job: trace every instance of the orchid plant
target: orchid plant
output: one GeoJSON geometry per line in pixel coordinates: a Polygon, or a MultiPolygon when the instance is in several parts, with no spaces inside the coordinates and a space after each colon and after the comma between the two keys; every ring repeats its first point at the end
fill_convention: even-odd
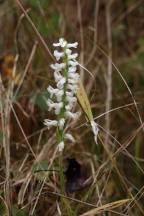
{"type": "MultiPolygon", "coordinates": [[[[83,101],[81,102],[82,89],[80,86],[80,80],[79,75],[76,71],[79,64],[77,60],[78,54],[76,53],[73,54],[71,48],[77,48],[78,44],[77,42],[73,43],[67,43],[67,41],[62,38],[60,38],[58,43],[53,43],[53,46],[61,49],[60,51],[56,50],[54,51],[54,55],[56,59],[59,63],[52,64],[51,67],[54,71],[54,77],[56,84],[56,89],[51,86],[48,87],[47,90],[50,96],[50,98],[46,101],[48,106],[49,111],[54,110],[57,118],[53,120],[47,119],[44,120],[44,124],[49,128],[55,125],[56,129],[56,136],[58,145],[59,155],[60,182],[60,188],[62,194],[64,191],[64,180],[63,165],[63,161],[62,157],[65,146],[65,139],[69,139],[72,143],[76,140],[74,138],[71,134],[64,132],[67,124],[68,118],[75,120],[79,117],[79,112],[74,113],[72,111],[77,101],[77,100],[77,96],[81,104],[84,111],[85,109],[84,105],[87,104],[90,108],[90,104],[86,101],[88,100],[86,96],[83,97],[83,101]]],[[[98,128],[96,123],[94,122],[92,114],[89,108],[91,114],[89,120],[94,136],[95,142],[97,143],[98,128]]],[[[89,116],[88,114],[87,112],[87,116],[89,116]]],[[[86,108],[87,110],[87,105],[86,108]]]]}
{"type": "Polygon", "coordinates": [[[72,54],[72,52],[71,48],[77,48],[78,43],[77,42],[73,43],[67,43],[63,38],[59,39],[59,43],[54,43],[53,46],[55,47],[59,47],[62,49],[62,53],[57,50],[54,51],[54,55],[57,61],[61,60],[60,63],[56,63],[51,65],[51,67],[54,71],[54,77],[56,84],[56,88],[51,87],[53,86],[49,86],[47,89],[50,95],[50,99],[47,100],[47,104],[50,112],[53,108],[58,119],[54,120],[44,119],[44,123],[48,128],[48,129],[52,126],[56,126],[56,135],[58,144],[58,148],[61,153],[64,149],[65,145],[65,139],[68,139],[74,142],[74,139],[72,135],[68,133],[64,133],[64,130],[66,126],[67,118],[71,118],[75,120],[78,118],[79,114],[78,112],[73,114],[72,110],[77,100],[75,96],[76,92],[78,88],[78,83],[79,75],[77,72],[76,74],[78,62],[77,63],[76,59],[79,55],[76,53],[72,54]]]}

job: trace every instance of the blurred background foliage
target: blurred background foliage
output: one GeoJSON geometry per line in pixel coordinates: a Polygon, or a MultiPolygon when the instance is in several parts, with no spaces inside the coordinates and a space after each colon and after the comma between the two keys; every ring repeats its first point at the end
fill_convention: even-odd
{"type": "MultiPolygon", "coordinates": [[[[37,155],[53,135],[53,130],[47,131],[43,124],[43,120],[51,117],[45,100],[50,96],[45,89],[50,85],[54,85],[53,73],[49,66],[53,61],[50,56],[44,49],[28,21],[22,14],[22,12],[16,0],[0,0],[0,72],[5,89],[6,94],[12,80],[15,79],[14,98],[13,105],[21,125],[32,147],[37,155]],[[18,92],[16,90],[20,83],[32,49],[36,41],[38,41],[38,45],[33,59],[22,84],[18,92]],[[15,58],[18,54],[17,68],[15,77],[12,76],[15,58]]],[[[53,54],[53,42],[57,42],[59,37],[63,37],[69,42],[79,41],[79,47],[77,51],[79,54],[79,61],[96,77],[94,82],[89,74],[81,69],[82,79],[92,107],[94,118],[105,111],[107,90],[107,57],[100,51],[102,50],[108,55],[109,51],[108,46],[106,14],[107,0],[44,0],[21,0],[22,5],[53,54]],[[89,57],[93,51],[92,58],[89,57]]],[[[144,2],[141,0],[112,0],[110,6],[110,12],[112,43],[112,60],[123,76],[131,90],[138,104],[140,114],[143,121],[144,63],[144,2]]],[[[30,152],[15,118],[11,112],[10,130],[11,150],[11,173],[13,184],[12,196],[13,204],[13,216],[19,215],[24,216],[28,215],[28,208],[21,209],[17,204],[19,191],[21,187],[20,178],[22,180],[33,164],[33,157],[30,152]],[[25,164],[19,174],[19,168],[25,158],[27,158],[25,164]]],[[[117,163],[127,183],[132,188],[134,195],[142,187],[144,178],[143,173],[144,162],[143,133],[140,132],[127,148],[128,151],[133,157],[135,164],[128,155],[120,153],[117,157],[117,163]],[[142,170],[138,167],[141,166],[142,170]]],[[[105,161],[104,151],[101,146],[95,147],[93,140],[92,132],[86,127],[78,128],[70,128],[77,139],[77,144],[67,146],[65,157],[75,156],[82,162],[87,154],[87,161],[91,160],[94,164],[92,167],[96,170],[105,161]]],[[[121,143],[126,142],[134,133],[140,125],[134,105],[111,112],[110,129],[111,134],[121,143]]],[[[131,103],[133,103],[131,96],[117,72],[113,66],[112,73],[112,108],[114,108],[131,103]]],[[[128,195],[122,189],[118,178],[112,168],[103,196],[102,202],[109,202],[128,195]]],[[[53,215],[56,210],[55,196],[51,194],[45,194],[39,201],[34,215],[53,215]]],[[[0,152],[1,170],[0,181],[4,182],[4,154],[2,148],[2,141],[3,133],[0,121],[0,152]]],[[[45,167],[48,167],[49,160],[55,149],[55,145],[51,145],[48,153],[42,157],[42,161],[45,161],[45,167]]],[[[120,146],[111,139],[110,143],[112,143],[111,151],[113,152],[120,146]]],[[[103,116],[97,120],[98,124],[105,127],[105,117],[103,116]]],[[[5,206],[2,200],[0,202],[0,210],[2,216],[5,211],[5,206]]],[[[95,203],[96,196],[92,195],[86,200],[92,203],[95,203]]],[[[35,193],[39,190],[36,184],[37,179],[33,181],[33,189],[35,193]]],[[[85,122],[84,116],[78,120],[77,127],[85,122]]],[[[141,215],[138,210],[134,208],[131,215],[141,215]]],[[[77,192],[76,198],[82,197],[82,192],[77,192]]],[[[90,209],[87,207],[81,207],[81,212],[90,209]]],[[[27,191],[25,203],[30,199],[27,191]]],[[[101,130],[101,135],[105,138],[105,133],[101,130]]],[[[139,203],[144,203],[143,195],[139,203]]],[[[0,188],[0,195],[3,195],[3,190],[0,188]]],[[[100,189],[105,181],[102,179],[100,189]]],[[[52,190],[53,186],[47,185],[52,190]]],[[[74,209],[75,203],[72,203],[74,209]]]]}

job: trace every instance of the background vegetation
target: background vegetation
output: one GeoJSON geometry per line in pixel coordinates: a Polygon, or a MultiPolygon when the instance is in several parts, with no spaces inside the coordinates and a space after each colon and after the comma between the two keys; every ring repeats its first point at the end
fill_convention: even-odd
{"type": "MultiPolygon", "coordinates": [[[[55,135],[54,129],[48,130],[43,124],[44,119],[53,117],[49,112],[45,101],[49,96],[46,90],[49,84],[53,85],[53,72],[49,65],[54,62],[52,55],[53,51],[53,42],[57,42],[60,37],[64,37],[69,42],[78,42],[79,63],[90,71],[92,75],[82,68],[78,68],[90,102],[93,114],[99,126],[101,136],[103,143],[99,140],[99,145],[95,145],[91,129],[87,123],[83,112],[76,123],[70,122],[69,129],[76,139],[76,144],[68,143],[64,154],[64,166],[66,166],[66,158],[74,157],[82,166],[84,170],[88,169],[89,175],[93,175],[94,185],[69,195],[70,199],[64,199],[65,204],[62,210],[62,215],[82,215],[86,212],[99,206],[115,201],[132,197],[132,200],[114,209],[106,207],[96,213],[92,212],[88,215],[126,215],[137,216],[144,215],[144,199],[143,195],[144,189],[143,185],[144,177],[144,160],[143,135],[144,131],[143,120],[143,113],[144,67],[144,2],[140,0],[88,0],[6,0],[0,0],[0,108],[1,112],[0,129],[0,215],[26,216],[31,215],[59,215],[58,204],[61,196],[60,192],[59,173],[55,172],[48,172],[34,173],[35,168],[58,169],[55,135]]],[[[80,110],[79,105],[75,109],[80,110]]]]}

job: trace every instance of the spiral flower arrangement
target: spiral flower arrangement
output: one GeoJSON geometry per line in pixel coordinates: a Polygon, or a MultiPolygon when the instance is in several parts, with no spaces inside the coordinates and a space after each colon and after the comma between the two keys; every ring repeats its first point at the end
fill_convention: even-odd
{"type": "Polygon", "coordinates": [[[61,53],[57,50],[54,51],[54,55],[57,61],[62,60],[60,63],[56,63],[51,65],[51,67],[54,71],[54,77],[56,84],[56,88],[51,87],[53,86],[49,86],[47,89],[51,97],[47,100],[47,104],[50,112],[53,108],[58,119],[54,120],[44,119],[44,123],[48,128],[48,129],[52,126],[57,126],[56,135],[58,143],[58,148],[60,152],[62,152],[64,148],[65,144],[64,140],[67,139],[71,140],[73,143],[74,139],[72,135],[68,133],[64,134],[64,129],[66,125],[67,118],[71,118],[75,120],[78,118],[79,114],[78,112],[73,114],[72,109],[77,101],[75,94],[78,88],[78,83],[79,75],[77,72],[76,74],[78,62],[77,63],[76,59],[79,55],[76,53],[72,54],[72,52],[71,48],[77,48],[78,43],[77,42],[73,43],[67,43],[63,38],[59,39],[59,43],[54,43],[53,46],[56,47],[61,47],[62,51],[61,53]]]}

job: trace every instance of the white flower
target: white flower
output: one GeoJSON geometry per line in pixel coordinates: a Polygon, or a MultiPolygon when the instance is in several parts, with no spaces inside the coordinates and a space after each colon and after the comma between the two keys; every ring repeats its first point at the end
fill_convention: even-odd
{"type": "Polygon", "coordinates": [[[58,52],[56,49],[54,52],[54,56],[56,57],[57,61],[65,54],[62,52],[58,52]]]}
{"type": "Polygon", "coordinates": [[[72,72],[68,73],[69,78],[71,78],[75,80],[76,81],[78,81],[79,77],[80,77],[78,73],[70,73],[72,72]]]}
{"type": "Polygon", "coordinates": [[[73,103],[70,104],[70,103],[64,107],[67,109],[65,110],[70,111],[73,107],[73,103]]]}
{"type": "Polygon", "coordinates": [[[78,65],[78,63],[79,62],[70,60],[69,59],[68,64],[74,67],[78,65]]]}
{"type": "Polygon", "coordinates": [[[69,77],[68,82],[68,83],[73,84],[79,83],[78,82],[78,81],[77,77],[70,79],[69,77]]]}
{"type": "Polygon", "coordinates": [[[66,96],[68,96],[72,97],[74,94],[75,93],[71,92],[66,91],[66,96]]]}
{"type": "Polygon", "coordinates": [[[66,54],[69,55],[73,52],[69,49],[66,49],[66,54]]]}
{"type": "Polygon", "coordinates": [[[91,123],[92,130],[94,134],[95,143],[98,144],[97,141],[98,132],[99,130],[97,125],[94,121],[90,121],[90,125],[91,123]]]}
{"type": "Polygon", "coordinates": [[[44,126],[45,124],[48,128],[48,129],[52,126],[57,126],[57,122],[58,123],[56,120],[52,120],[46,119],[44,121],[44,126]]]}
{"type": "Polygon", "coordinates": [[[54,63],[56,64],[52,64],[50,65],[52,69],[56,71],[61,71],[64,67],[65,69],[66,64],[64,63],[54,63]]]}
{"type": "Polygon", "coordinates": [[[63,102],[55,103],[50,99],[49,98],[46,102],[49,108],[48,110],[51,111],[52,108],[56,109],[55,110],[55,114],[58,115],[59,114],[61,109],[63,106],[63,102]]]}
{"type": "Polygon", "coordinates": [[[69,66],[68,73],[74,73],[75,72],[77,68],[73,66],[71,66],[70,68],[69,66]]]}
{"type": "Polygon", "coordinates": [[[52,98],[54,93],[53,89],[54,91],[54,88],[53,87],[49,85],[49,88],[48,86],[47,90],[50,94],[50,98],[52,98]]]}
{"type": "Polygon", "coordinates": [[[64,142],[63,141],[59,143],[58,146],[59,152],[63,151],[64,147],[64,142]]]}
{"type": "Polygon", "coordinates": [[[61,118],[58,123],[59,128],[62,130],[64,126],[65,122],[65,119],[63,118],[61,118]]]}
{"type": "Polygon", "coordinates": [[[54,74],[55,81],[56,83],[62,79],[63,77],[59,71],[55,71],[54,74]]]}
{"type": "Polygon", "coordinates": [[[58,89],[63,89],[64,85],[66,81],[66,79],[67,78],[63,77],[58,81],[57,86],[58,89]]]}
{"type": "Polygon", "coordinates": [[[67,85],[67,89],[71,90],[72,92],[77,93],[75,92],[79,89],[77,85],[73,84],[75,85],[69,84],[67,85]]]}
{"type": "Polygon", "coordinates": [[[69,141],[75,142],[75,140],[73,136],[71,134],[67,133],[66,135],[65,133],[65,138],[71,140],[69,141]]]}
{"type": "Polygon", "coordinates": [[[63,106],[63,102],[58,102],[60,103],[56,103],[54,104],[55,110],[55,114],[58,115],[60,113],[61,109],[63,106]]]}
{"type": "Polygon", "coordinates": [[[62,97],[64,93],[64,91],[62,90],[56,89],[58,90],[55,94],[58,102],[62,101],[62,97]]]}
{"type": "Polygon", "coordinates": [[[76,97],[66,96],[66,100],[70,103],[74,103],[78,100],[77,99],[76,97]]]}
{"type": "Polygon", "coordinates": [[[70,59],[74,59],[78,57],[78,54],[76,52],[75,54],[69,55],[68,56],[69,61],[70,59]]]}
{"type": "Polygon", "coordinates": [[[60,91],[59,90],[54,88],[51,86],[50,85],[47,89],[47,90],[50,94],[50,98],[54,97],[52,96],[58,92],[56,91],[60,91]]]}
{"type": "Polygon", "coordinates": [[[53,107],[54,109],[54,102],[50,99],[49,98],[46,102],[48,106],[48,109],[50,112],[53,107]]]}
{"type": "Polygon", "coordinates": [[[65,115],[67,116],[65,117],[69,117],[75,120],[79,117],[79,112],[75,113],[69,112],[71,111],[66,111],[65,115]]]}
{"type": "Polygon", "coordinates": [[[74,42],[76,43],[69,43],[67,44],[67,48],[77,48],[78,44],[78,42],[74,42]]]}
{"type": "Polygon", "coordinates": [[[53,46],[58,47],[59,46],[63,48],[64,47],[68,44],[67,43],[63,38],[60,38],[59,41],[59,43],[53,43],[53,46]]]}

